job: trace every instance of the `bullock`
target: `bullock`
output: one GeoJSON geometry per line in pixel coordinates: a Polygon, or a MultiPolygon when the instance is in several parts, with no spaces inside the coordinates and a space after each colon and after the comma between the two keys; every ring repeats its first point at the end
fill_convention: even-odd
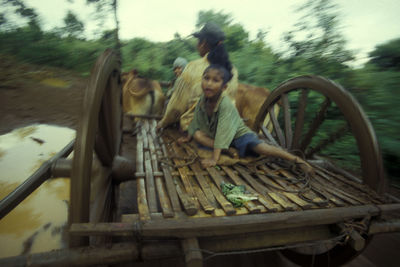
{"type": "MultiPolygon", "coordinates": [[[[235,104],[240,116],[242,117],[245,123],[249,128],[254,129],[255,125],[255,119],[262,105],[270,94],[270,91],[266,88],[258,87],[251,85],[240,83],[239,82],[235,98],[235,104]]],[[[268,129],[269,117],[268,115],[264,121],[264,125],[267,125],[268,129]]]]}
{"type": "Polygon", "coordinates": [[[123,85],[122,92],[123,90],[123,109],[124,113],[128,114],[141,115],[161,115],[163,110],[165,98],[160,85],[159,82],[145,78],[139,76],[138,71],[135,69],[127,73],[123,73],[121,76],[121,81],[123,85]]]}

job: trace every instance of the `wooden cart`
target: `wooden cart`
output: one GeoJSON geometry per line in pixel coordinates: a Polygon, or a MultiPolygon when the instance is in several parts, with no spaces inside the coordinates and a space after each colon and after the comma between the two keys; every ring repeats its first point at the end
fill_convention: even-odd
{"type": "Polygon", "coordinates": [[[301,265],[332,266],[343,264],[361,253],[374,234],[400,231],[400,220],[392,214],[400,209],[400,200],[385,193],[385,180],[381,156],[373,129],[358,103],[347,91],[330,81],[317,76],[303,76],[286,81],[272,92],[262,107],[257,117],[256,130],[265,141],[306,157],[315,170],[315,175],[305,175],[283,161],[257,157],[249,162],[204,169],[200,166],[197,151],[192,144],[180,145],[175,141],[179,135],[178,130],[166,129],[161,135],[155,131],[156,120],[150,116],[124,127],[135,131],[123,131],[123,119],[121,101],[120,62],[112,50],[107,50],[98,59],[93,69],[84,98],[84,108],[74,144],[70,144],[0,203],[0,216],[4,216],[50,176],[71,175],[71,192],[69,218],[69,249],[21,256],[0,260],[0,265],[87,265],[128,263],[173,257],[182,257],[187,266],[201,266],[204,260],[218,255],[279,250],[291,260],[301,265]],[[347,172],[317,154],[340,138],[351,138],[358,149],[360,161],[361,179],[347,172]],[[245,203],[243,207],[234,207],[223,194],[220,186],[222,182],[245,186],[257,199],[245,203]],[[102,173],[107,178],[102,189],[95,192],[90,191],[90,177],[94,153],[103,164],[102,173]],[[318,130],[330,120],[328,113],[343,119],[343,125],[321,140],[318,130]],[[135,198],[127,212],[121,212],[121,199],[124,194],[135,198]],[[319,110],[307,110],[307,100],[320,103],[319,110]],[[281,108],[280,116],[276,115],[272,107],[278,103],[281,108]],[[271,119],[270,128],[262,123],[268,114],[271,119]],[[73,162],[65,158],[74,149],[73,162]],[[316,144],[312,139],[318,136],[320,142],[316,144]]]}

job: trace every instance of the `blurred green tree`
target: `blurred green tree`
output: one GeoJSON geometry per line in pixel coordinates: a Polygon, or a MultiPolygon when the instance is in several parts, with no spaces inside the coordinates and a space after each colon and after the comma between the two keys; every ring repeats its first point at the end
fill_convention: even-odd
{"type": "Polygon", "coordinates": [[[73,12],[69,10],[67,14],[64,19],[64,22],[65,26],[61,29],[66,33],[67,37],[72,37],[76,38],[83,37],[84,27],[84,25],[73,12]]]}
{"type": "Polygon", "coordinates": [[[346,41],[340,30],[340,24],[338,6],[331,0],[308,0],[305,4],[296,9],[297,12],[303,12],[304,14],[294,26],[295,29],[284,34],[284,39],[289,47],[288,52],[290,56],[289,64],[292,65],[295,60],[299,58],[304,59],[309,66],[309,70],[314,74],[318,74],[326,76],[332,79],[336,79],[345,76],[346,67],[344,64],[354,59],[353,53],[345,48],[346,41]]]}
{"type": "MultiPolygon", "coordinates": [[[[121,43],[119,37],[119,22],[117,14],[118,5],[118,1],[116,0],[87,0],[88,5],[89,4],[95,4],[96,8],[96,14],[97,18],[99,21],[99,27],[104,28],[104,23],[105,21],[108,17],[110,11],[112,11],[115,27],[113,31],[114,32],[113,37],[114,35],[114,49],[118,52],[116,53],[121,54],[121,43]]],[[[104,29],[102,32],[104,33],[104,29]]]]}
{"type": "Polygon", "coordinates": [[[375,65],[382,70],[395,70],[400,71],[400,38],[398,38],[381,45],[378,45],[369,55],[371,59],[370,62],[375,65]]]}

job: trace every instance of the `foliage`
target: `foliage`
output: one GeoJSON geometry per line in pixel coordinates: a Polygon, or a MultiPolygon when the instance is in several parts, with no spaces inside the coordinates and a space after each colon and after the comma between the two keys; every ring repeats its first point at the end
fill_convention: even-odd
{"type": "Polygon", "coordinates": [[[65,18],[64,19],[65,27],[61,30],[66,33],[67,37],[72,37],[77,38],[81,37],[84,31],[84,26],[83,22],[80,21],[75,14],[70,11],[69,10],[65,18]]]}
{"type": "Polygon", "coordinates": [[[369,55],[371,58],[370,62],[378,67],[382,70],[390,70],[399,71],[400,69],[400,38],[391,41],[385,44],[380,45],[376,47],[374,51],[372,51],[369,55]]]}

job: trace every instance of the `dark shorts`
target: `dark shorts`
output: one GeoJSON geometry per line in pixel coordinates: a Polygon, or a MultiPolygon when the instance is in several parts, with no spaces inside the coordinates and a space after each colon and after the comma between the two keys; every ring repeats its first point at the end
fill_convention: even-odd
{"type": "Polygon", "coordinates": [[[258,156],[258,154],[253,151],[253,148],[262,142],[257,136],[255,133],[247,133],[242,136],[232,141],[231,146],[235,147],[239,152],[239,157],[252,156],[258,156]]]}

